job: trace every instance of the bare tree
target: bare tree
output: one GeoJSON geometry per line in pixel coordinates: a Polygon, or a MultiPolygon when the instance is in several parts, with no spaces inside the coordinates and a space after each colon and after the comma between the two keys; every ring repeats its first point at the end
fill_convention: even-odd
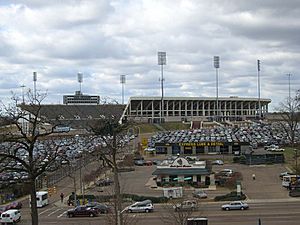
{"type": "Polygon", "coordinates": [[[187,223],[187,219],[191,217],[194,212],[198,212],[197,213],[198,216],[203,214],[200,201],[194,200],[189,201],[194,203],[193,207],[187,206],[187,208],[181,204],[185,204],[184,203],[181,199],[173,199],[168,203],[164,205],[164,209],[160,214],[161,219],[165,225],[186,225],[187,223]]]}
{"type": "Polygon", "coordinates": [[[123,217],[122,198],[121,188],[119,176],[119,168],[118,163],[124,156],[124,137],[127,133],[129,127],[129,123],[123,124],[119,123],[119,119],[114,116],[113,114],[108,117],[102,116],[104,117],[91,126],[92,131],[97,135],[102,137],[102,141],[105,143],[105,147],[97,147],[96,152],[101,159],[106,163],[108,167],[112,169],[114,182],[113,206],[114,212],[114,218],[112,224],[119,225],[123,225],[128,224],[128,220],[123,217]]]}
{"type": "Polygon", "coordinates": [[[35,96],[29,91],[27,95],[28,108],[31,109],[30,112],[22,110],[23,103],[21,106],[17,104],[18,99],[16,97],[12,97],[13,103],[8,105],[2,105],[1,115],[6,124],[9,124],[6,129],[2,129],[0,135],[0,173],[4,171],[8,173],[26,174],[29,178],[25,181],[29,183],[30,189],[31,215],[32,225],[38,225],[39,221],[38,216],[36,196],[36,180],[46,172],[49,167],[57,164],[57,158],[61,155],[62,147],[57,141],[50,137],[52,133],[54,133],[55,126],[50,125],[46,119],[40,113],[42,108],[41,103],[45,98],[47,94],[39,94],[35,96]]]}
{"type": "Polygon", "coordinates": [[[281,117],[281,119],[280,123],[282,128],[285,132],[292,146],[293,147],[295,143],[295,134],[298,128],[299,123],[300,119],[300,90],[298,90],[295,96],[286,98],[285,101],[281,102],[278,109],[280,113],[281,117]]]}

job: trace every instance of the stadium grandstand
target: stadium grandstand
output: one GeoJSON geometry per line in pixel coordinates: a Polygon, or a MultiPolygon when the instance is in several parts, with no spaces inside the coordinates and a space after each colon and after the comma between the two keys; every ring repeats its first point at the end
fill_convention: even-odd
{"type": "Polygon", "coordinates": [[[113,116],[120,119],[126,105],[109,104],[101,105],[55,105],[51,104],[47,105],[20,105],[22,110],[32,113],[36,112],[41,106],[40,113],[40,117],[45,119],[45,120],[53,125],[58,125],[64,127],[68,127],[76,129],[84,129],[88,126],[90,122],[101,119],[105,117],[113,116]]]}
{"type": "Polygon", "coordinates": [[[151,123],[155,123],[161,121],[162,117],[164,122],[197,121],[211,121],[216,119],[216,115],[219,121],[229,121],[246,120],[257,119],[260,114],[262,118],[268,113],[268,104],[271,103],[271,99],[246,98],[242,98],[235,96],[229,97],[220,97],[218,100],[218,111],[217,113],[216,98],[212,97],[164,97],[162,102],[161,97],[130,97],[123,114],[122,118],[132,119],[136,121],[151,123]]]}

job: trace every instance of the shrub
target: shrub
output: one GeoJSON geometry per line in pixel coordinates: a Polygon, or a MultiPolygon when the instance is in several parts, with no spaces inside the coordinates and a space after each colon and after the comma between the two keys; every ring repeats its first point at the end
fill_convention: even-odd
{"type": "Polygon", "coordinates": [[[234,156],[233,159],[233,163],[239,163],[240,161],[240,157],[238,156],[234,156]]]}
{"type": "Polygon", "coordinates": [[[246,199],[246,195],[243,193],[241,193],[241,196],[238,196],[236,191],[232,191],[234,192],[231,192],[225,195],[219,196],[217,196],[213,199],[216,201],[231,201],[244,200],[246,199]]]}
{"type": "Polygon", "coordinates": [[[242,164],[246,164],[246,157],[247,156],[243,155],[241,156],[240,157],[239,162],[242,164]]]}
{"type": "MultiPolygon", "coordinates": [[[[135,202],[139,201],[143,201],[148,199],[152,201],[154,203],[164,203],[168,201],[168,198],[164,197],[159,197],[147,196],[143,196],[131,194],[122,194],[122,198],[124,202],[125,201],[131,200],[135,202]]],[[[113,195],[101,195],[96,197],[97,201],[102,202],[108,202],[112,200],[113,199],[113,195]]]]}

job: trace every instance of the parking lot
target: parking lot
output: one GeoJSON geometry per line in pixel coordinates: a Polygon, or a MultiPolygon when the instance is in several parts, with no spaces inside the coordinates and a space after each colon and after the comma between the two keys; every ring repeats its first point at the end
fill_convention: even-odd
{"type": "MultiPolygon", "coordinates": [[[[226,160],[224,165],[213,165],[213,171],[217,172],[223,169],[231,169],[242,174],[243,178],[242,183],[242,191],[247,195],[248,199],[254,200],[258,199],[280,199],[289,198],[287,190],[281,186],[281,180],[279,177],[280,173],[287,170],[284,165],[279,164],[275,165],[258,165],[250,166],[246,165],[229,163],[229,159],[226,160]],[[255,174],[256,180],[252,179],[252,174],[255,174]]],[[[135,171],[131,172],[125,172],[120,175],[122,187],[122,192],[147,196],[162,196],[163,192],[161,188],[155,188],[155,182],[152,173],[155,169],[155,165],[150,166],[135,166],[135,171]]],[[[208,194],[208,200],[213,198],[218,195],[222,195],[231,191],[223,187],[217,187],[217,190],[205,190],[208,194]]],[[[192,196],[193,188],[185,188],[184,192],[184,196],[188,198],[192,196]]],[[[100,188],[106,192],[111,192],[111,187],[100,188]]],[[[162,159],[162,155],[157,158],[162,159]]],[[[156,159],[152,157],[147,159],[156,159]]]]}

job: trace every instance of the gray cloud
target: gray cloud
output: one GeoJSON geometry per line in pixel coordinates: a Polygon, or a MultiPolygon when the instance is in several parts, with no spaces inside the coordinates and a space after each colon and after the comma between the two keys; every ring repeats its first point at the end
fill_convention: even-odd
{"type": "Polygon", "coordinates": [[[7,98],[12,90],[21,94],[20,85],[25,84],[27,88],[32,88],[32,71],[38,71],[38,89],[48,92],[47,102],[56,103],[61,102],[63,94],[72,94],[79,88],[76,75],[80,71],[84,74],[83,93],[112,97],[121,102],[121,86],[119,82],[119,75],[127,74],[125,88],[126,97],[135,96],[149,96],[160,95],[160,68],[157,64],[157,51],[167,51],[167,64],[165,68],[165,96],[215,96],[215,73],[212,60],[214,55],[221,56],[221,67],[219,73],[221,96],[237,95],[243,97],[257,97],[257,75],[256,60],[261,59],[261,89],[262,97],[272,99],[271,110],[288,95],[288,86],[287,73],[293,73],[291,87],[293,92],[300,86],[299,65],[300,3],[296,1],[266,0],[243,1],[223,0],[203,1],[189,0],[143,1],[131,0],[127,1],[121,0],[112,1],[58,0],[49,1],[29,0],[15,0],[11,1],[1,1],[0,8],[1,17],[0,26],[0,38],[1,98],[7,98]]]}

